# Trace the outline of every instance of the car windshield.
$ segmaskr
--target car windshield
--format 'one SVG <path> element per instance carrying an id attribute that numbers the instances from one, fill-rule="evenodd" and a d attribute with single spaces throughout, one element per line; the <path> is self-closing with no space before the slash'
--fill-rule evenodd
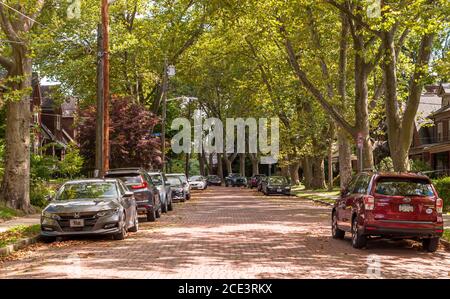
<path id="1" fill-rule="evenodd" d="M 208 176 L 208 179 L 219 179 L 219 177 L 215 175 L 210 175 L 212 176 Z"/>
<path id="2" fill-rule="evenodd" d="M 199 176 L 192 176 L 190 179 L 190 181 L 202 181 L 203 179 L 203 177 Z"/>
<path id="3" fill-rule="evenodd" d="M 163 185 L 162 184 L 162 179 L 161 175 L 157 174 L 159 175 L 151 175 L 151 179 L 153 183 L 157 186 Z"/>
<path id="4" fill-rule="evenodd" d="M 176 187 L 181 186 L 182 182 L 181 182 L 180 178 L 176 177 L 169 177 L 171 176 L 167 177 L 167 179 L 171 186 L 172 186 Z"/>
<path id="5" fill-rule="evenodd" d="M 269 178 L 269 180 L 270 185 L 271 184 L 278 185 L 286 184 L 287 182 L 286 178 L 282 177 L 273 177 Z"/>
<path id="6" fill-rule="evenodd" d="M 180 179 L 182 183 L 186 183 L 187 181 L 187 179 L 185 175 L 176 175 L 172 174 L 174 175 L 170 175 L 170 177 L 175 177 Z"/>
<path id="7" fill-rule="evenodd" d="M 112 199 L 118 197 L 117 189 L 114 182 L 82 182 L 78 183 L 68 183 L 63 186 L 59 191 L 56 197 L 56 200 L 66 201 L 67 200 L 79 200 L 86 199 L 84 200 L 99 199 Z"/>
<path id="8" fill-rule="evenodd" d="M 434 196 L 433 188 L 431 184 L 428 180 L 422 179 L 400 178 L 379 178 L 376 184 L 376 193 L 381 195 L 394 196 Z"/>

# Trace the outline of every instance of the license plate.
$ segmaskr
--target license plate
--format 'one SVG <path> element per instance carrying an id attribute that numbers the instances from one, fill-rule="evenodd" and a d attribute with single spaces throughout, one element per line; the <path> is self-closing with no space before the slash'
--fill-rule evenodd
<path id="1" fill-rule="evenodd" d="M 402 212 L 412 212 L 414 211 L 414 207 L 412 205 L 408 204 L 400 204 L 399 207 L 399 211 Z"/>
<path id="2" fill-rule="evenodd" d="M 71 219 L 70 222 L 70 227 L 84 227 L 84 220 L 82 219 Z"/>
<path id="3" fill-rule="evenodd" d="M 277 189 L 277 192 L 282 192 L 282 189 Z"/>

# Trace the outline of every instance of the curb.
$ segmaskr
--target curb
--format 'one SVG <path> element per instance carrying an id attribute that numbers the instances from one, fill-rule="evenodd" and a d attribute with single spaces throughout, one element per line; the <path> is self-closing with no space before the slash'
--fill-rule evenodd
<path id="1" fill-rule="evenodd" d="M 319 203 L 325 205 L 329 206 L 333 206 L 333 204 L 328 202 L 316 199 L 312 199 L 307 197 L 301 197 L 291 193 L 291 196 L 296 196 L 297 198 L 304 199 Z"/>
<path id="2" fill-rule="evenodd" d="M 450 251 L 450 242 L 447 241 L 441 238 L 440 241 L 441 245 L 443 245 L 447 251 Z"/>
<path id="3" fill-rule="evenodd" d="M 40 238 L 39 234 L 38 236 L 26 238 L 21 239 L 12 244 L 10 244 L 4 247 L 0 248 L 0 257 L 4 257 L 16 251 L 24 248 L 29 245 L 37 243 L 37 242 Z"/>

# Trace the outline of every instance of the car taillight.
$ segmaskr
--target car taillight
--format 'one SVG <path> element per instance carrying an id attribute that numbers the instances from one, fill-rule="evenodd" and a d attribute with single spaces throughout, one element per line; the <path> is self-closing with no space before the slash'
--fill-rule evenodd
<path id="1" fill-rule="evenodd" d="M 439 197 L 436 201 L 436 209 L 437 213 L 442 213 L 443 211 L 443 200 L 440 198 Z"/>
<path id="2" fill-rule="evenodd" d="M 375 204 L 375 198 L 372 196 L 365 196 L 364 199 L 364 204 L 365 210 L 374 210 Z"/>
<path id="3" fill-rule="evenodd" d="M 141 183 L 143 184 L 137 185 L 132 185 L 131 188 L 134 189 L 140 189 L 147 188 L 148 186 L 147 182 L 145 181 L 143 182 Z"/>

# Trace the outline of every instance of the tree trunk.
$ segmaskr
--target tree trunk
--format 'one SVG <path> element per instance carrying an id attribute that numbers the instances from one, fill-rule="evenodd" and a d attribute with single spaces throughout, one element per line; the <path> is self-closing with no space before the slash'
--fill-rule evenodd
<path id="1" fill-rule="evenodd" d="M 312 185 L 312 175 L 313 177 L 312 168 L 312 162 L 310 157 L 306 157 L 303 161 L 303 165 L 304 181 L 305 189 L 310 189 Z"/>
<path id="2" fill-rule="evenodd" d="M 342 129 L 338 129 L 338 133 L 339 155 L 339 165 L 340 187 L 342 188 L 346 187 L 350 181 L 352 177 L 351 146 L 348 138 L 346 132 Z"/>
<path id="3" fill-rule="evenodd" d="M 223 165 L 222 154 L 220 153 L 215 154 L 217 155 L 217 175 L 221 178 L 222 182 L 224 177 L 223 170 Z"/>
<path id="4" fill-rule="evenodd" d="M 240 175 L 245 177 L 246 173 L 245 172 L 245 161 L 246 155 L 245 153 L 241 153 L 239 154 L 240 170 Z"/>
<path id="5" fill-rule="evenodd" d="M 333 166 L 332 161 L 333 155 L 332 146 L 333 142 L 330 142 L 330 144 L 328 150 L 328 190 L 331 191 L 333 190 Z"/>
<path id="6" fill-rule="evenodd" d="M 199 167 L 201 177 L 202 176 L 206 175 L 205 174 L 205 163 L 203 155 L 200 153 L 198 153 Z"/>
<path id="7" fill-rule="evenodd" d="M 321 189 L 326 188 L 325 180 L 324 161 L 323 157 L 315 157 L 313 158 L 312 169 L 312 175 L 313 175 L 311 187 L 313 189 Z"/>
<path id="8" fill-rule="evenodd" d="M 288 177 L 289 175 L 289 166 L 288 165 L 280 167 L 281 176 Z"/>
<path id="9" fill-rule="evenodd" d="M 15 209 L 19 209 L 27 213 L 33 212 L 30 202 L 30 122 L 31 115 L 30 108 L 30 96 L 27 92 L 18 101 L 8 101 L 6 105 L 7 110 L 5 140 L 6 145 L 5 152 L 5 167 L 1 191 L 1 200 L 8 206 Z M 15 67 L 9 75 L 11 77 L 19 76 L 24 79 L 19 83 L 12 83 L 9 87 L 13 90 L 23 92 L 28 89 L 31 90 L 31 59 L 26 57 L 25 52 L 15 53 Z"/>
<path id="10" fill-rule="evenodd" d="M 189 167 L 190 159 L 190 155 L 189 153 L 185 153 L 185 174 L 188 178 L 189 174 Z"/>
<path id="11" fill-rule="evenodd" d="M 291 183 L 294 185 L 298 185 L 300 182 L 299 174 L 300 162 L 295 162 L 291 164 L 289 168 L 289 174 L 291 178 Z"/>
<path id="12" fill-rule="evenodd" d="M 252 175 L 256 175 L 259 174 L 259 163 L 257 154 L 250 153 L 249 155 L 251 160 L 252 166 Z"/>

